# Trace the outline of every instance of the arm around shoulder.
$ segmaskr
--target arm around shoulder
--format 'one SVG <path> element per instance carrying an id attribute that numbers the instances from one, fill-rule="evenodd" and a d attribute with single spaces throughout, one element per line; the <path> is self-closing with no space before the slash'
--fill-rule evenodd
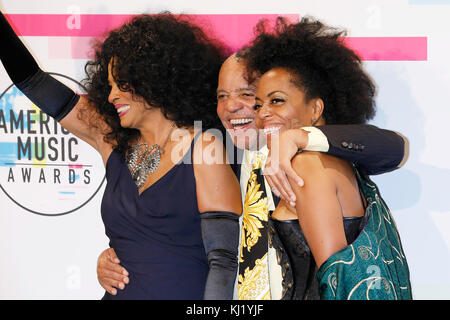
<path id="1" fill-rule="evenodd" d="M 354 163 L 365 170 L 366 174 L 379 174 L 391 171 L 400 167 L 405 161 L 407 157 L 407 142 L 406 138 L 396 132 L 376 127 L 376 126 L 364 124 L 351 124 L 346 125 L 327 125 L 316 127 L 321 130 L 328 140 L 329 146 L 327 153 L 340 158 Z"/>

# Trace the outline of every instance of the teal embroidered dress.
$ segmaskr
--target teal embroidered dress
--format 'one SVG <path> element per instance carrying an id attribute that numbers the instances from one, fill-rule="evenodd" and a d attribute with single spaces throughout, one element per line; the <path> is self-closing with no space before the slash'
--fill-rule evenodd
<path id="1" fill-rule="evenodd" d="M 368 177 L 363 177 L 355 169 L 355 173 L 367 202 L 365 217 L 366 222 L 361 232 L 354 242 L 329 258 L 319 269 L 317 275 L 321 300 L 383 300 L 412 299 L 409 270 L 395 222 L 387 206 L 381 197 L 377 187 Z"/>

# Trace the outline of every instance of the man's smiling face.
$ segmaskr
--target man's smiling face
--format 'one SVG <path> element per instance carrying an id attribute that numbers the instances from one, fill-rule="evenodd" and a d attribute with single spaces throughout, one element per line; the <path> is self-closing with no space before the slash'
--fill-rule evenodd
<path id="1" fill-rule="evenodd" d="M 233 138 L 235 146 L 242 149 L 253 149 L 257 146 L 258 136 L 258 131 L 254 121 L 256 114 L 254 109 L 255 101 L 256 89 L 254 85 L 250 85 L 245 78 L 245 65 L 241 62 L 233 55 L 226 60 L 223 64 L 220 71 L 217 92 L 217 112 L 224 126 Z"/>

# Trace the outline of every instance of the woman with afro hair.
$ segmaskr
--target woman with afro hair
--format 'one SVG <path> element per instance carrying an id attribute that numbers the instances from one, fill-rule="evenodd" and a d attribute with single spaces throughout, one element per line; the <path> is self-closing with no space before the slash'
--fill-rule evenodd
<path id="1" fill-rule="evenodd" d="M 106 168 L 107 183 L 101 207 L 106 233 L 123 267 L 129 272 L 129 284 L 115 294 L 105 293 L 104 299 L 231 299 L 237 270 L 238 219 L 242 209 L 239 183 L 227 161 L 222 141 L 194 126 L 194 121 L 201 121 L 203 129 L 219 126 L 216 110 L 216 95 L 217 75 L 223 59 L 221 47 L 205 36 L 202 30 L 188 21 L 186 17 L 164 14 L 138 16 L 107 35 L 105 40 L 97 45 L 95 59 L 86 64 L 87 78 L 83 81 L 88 95 L 80 96 L 41 70 L 1 13 L 0 30 L 3 46 L 1 60 L 12 81 L 29 99 L 73 134 L 90 144 L 101 156 Z"/>
<path id="2" fill-rule="evenodd" d="M 377 187 L 357 166 L 335 157 L 319 152 L 304 151 L 294 156 L 291 162 L 293 168 L 297 173 L 301 170 L 304 186 L 300 187 L 290 178 L 296 197 L 295 207 L 282 200 L 269 218 L 269 231 L 270 245 L 276 249 L 283 276 L 283 299 L 412 299 L 408 267 L 393 217 L 381 197 Z M 292 128 L 340 124 L 363 124 L 375 115 L 374 100 L 375 86 L 363 69 L 358 55 L 344 45 L 342 39 L 344 32 L 327 26 L 312 18 L 303 18 L 299 23 L 291 24 L 279 17 L 274 33 L 268 31 L 263 22 L 259 24 L 257 37 L 243 57 L 247 60 L 249 80 L 257 80 L 257 90 L 255 107 L 257 127 L 264 130 L 272 159 L 277 152 L 282 153 L 287 150 L 274 150 L 285 131 Z"/>

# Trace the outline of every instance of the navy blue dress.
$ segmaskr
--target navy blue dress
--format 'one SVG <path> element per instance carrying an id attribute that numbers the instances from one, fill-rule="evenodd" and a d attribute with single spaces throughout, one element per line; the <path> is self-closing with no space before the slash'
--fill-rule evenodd
<path id="1" fill-rule="evenodd" d="M 104 299 L 203 299 L 205 285 L 209 269 L 201 235 L 200 214 L 198 210 L 195 180 L 191 153 L 195 138 L 190 149 L 179 163 L 140 195 L 126 163 L 118 151 L 114 150 L 107 161 L 106 168 L 107 183 L 101 206 L 102 219 L 105 225 L 106 234 L 110 240 L 110 245 L 115 251 L 122 265 L 129 273 L 130 281 L 123 290 L 118 289 L 115 296 L 105 293 Z"/>

